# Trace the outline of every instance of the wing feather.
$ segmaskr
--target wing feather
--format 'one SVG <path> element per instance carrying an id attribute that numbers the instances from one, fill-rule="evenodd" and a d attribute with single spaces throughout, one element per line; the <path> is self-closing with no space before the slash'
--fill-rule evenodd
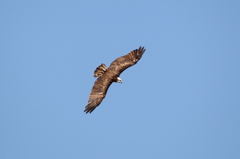
<path id="1" fill-rule="evenodd" d="M 112 62 L 109 68 L 108 69 L 112 70 L 114 72 L 119 76 L 124 70 L 134 65 L 140 60 L 146 49 L 143 49 L 145 48 L 140 46 L 139 48 L 132 51 L 126 55 L 118 58 Z"/>
<path id="2" fill-rule="evenodd" d="M 90 113 L 98 106 L 99 106 L 102 101 L 105 97 L 108 89 L 109 87 L 112 83 L 111 77 L 110 79 L 106 76 L 102 76 L 98 78 L 95 82 L 90 95 L 89 98 L 87 106 L 85 108 L 84 112 L 86 113 Z"/>

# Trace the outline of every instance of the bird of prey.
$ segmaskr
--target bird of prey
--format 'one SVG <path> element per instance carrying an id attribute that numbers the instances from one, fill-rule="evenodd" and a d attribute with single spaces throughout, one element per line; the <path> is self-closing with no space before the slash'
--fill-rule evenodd
<path id="1" fill-rule="evenodd" d="M 120 77 L 119 77 L 122 72 L 126 69 L 136 64 L 141 58 L 146 49 L 145 48 L 140 46 L 139 48 L 132 51 L 126 55 L 118 58 L 113 61 L 110 65 L 108 69 L 105 64 L 102 63 L 100 66 L 98 66 L 94 72 L 94 77 L 98 77 L 93 86 L 91 93 L 89 97 L 88 103 L 85 108 L 84 112 L 87 114 L 87 113 L 91 113 L 97 106 L 99 106 L 102 101 L 105 97 L 108 89 L 110 85 L 114 82 L 122 83 L 122 81 Z"/>

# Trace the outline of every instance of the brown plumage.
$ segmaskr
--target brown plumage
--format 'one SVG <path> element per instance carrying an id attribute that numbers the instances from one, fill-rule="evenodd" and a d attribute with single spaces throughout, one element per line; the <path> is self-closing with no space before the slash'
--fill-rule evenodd
<path id="1" fill-rule="evenodd" d="M 104 64 L 99 65 L 94 72 L 94 77 L 98 77 L 96 81 L 95 82 L 90 95 L 89 98 L 87 106 L 85 108 L 84 112 L 89 113 L 90 113 L 98 106 L 99 106 L 102 101 L 105 97 L 108 89 L 112 82 L 120 82 L 121 84 L 122 80 L 119 77 L 122 72 L 129 67 L 130 67 L 136 64 L 141 58 L 146 49 L 145 48 L 140 46 L 139 49 L 134 50 L 129 53 L 126 55 L 118 58 L 113 61 L 109 67 L 108 69 Z"/>
<path id="2" fill-rule="evenodd" d="M 100 64 L 102 65 L 98 66 L 94 72 L 94 77 L 98 77 L 101 76 L 105 71 L 106 73 L 107 68 L 105 64 Z"/>

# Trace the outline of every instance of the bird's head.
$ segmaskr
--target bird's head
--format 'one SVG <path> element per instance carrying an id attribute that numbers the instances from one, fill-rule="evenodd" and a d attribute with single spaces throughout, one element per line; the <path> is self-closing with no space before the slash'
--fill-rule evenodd
<path id="1" fill-rule="evenodd" d="M 122 83 L 122 79 L 119 77 L 117 77 L 117 81 L 118 83 Z"/>

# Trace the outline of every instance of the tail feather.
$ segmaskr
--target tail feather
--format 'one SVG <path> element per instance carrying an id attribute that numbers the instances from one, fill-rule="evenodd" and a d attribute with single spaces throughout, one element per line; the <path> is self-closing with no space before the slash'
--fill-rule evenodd
<path id="1" fill-rule="evenodd" d="M 98 77 L 103 75 L 106 71 L 107 69 L 106 65 L 102 63 L 100 66 L 98 66 L 94 72 L 94 77 Z"/>

